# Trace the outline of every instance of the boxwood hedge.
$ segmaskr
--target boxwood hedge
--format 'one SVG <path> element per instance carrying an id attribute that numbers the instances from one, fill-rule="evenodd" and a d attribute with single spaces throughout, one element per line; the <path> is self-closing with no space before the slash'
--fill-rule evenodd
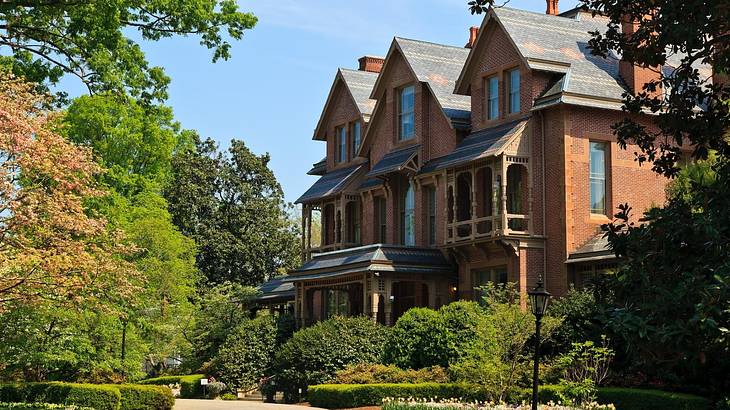
<path id="1" fill-rule="evenodd" d="M 207 377 L 202 374 L 193 374 L 195 375 L 175 376 L 165 376 L 143 380 L 139 382 L 139 384 L 148 385 L 167 385 L 180 384 L 180 397 L 188 399 L 204 398 L 204 392 L 203 387 L 200 383 L 200 379 Z"/>
<path id="2" fill-rule="evenodd" d="M 172 410 L 175 400 L 170 389 L 167 386 L 122 384 L 120 385 L 109 385 L 118 389 L 121 395 L 120 406 L 120 410 Z"/>
<path id="3" fill-rule="evenodd" d="M 456 384 L 422 383 L 420 384 L 374 384 L 344 385 L 327 384 L 310 386 L 308 390 L 308 401 L 313 406 L 333 409 L 381 405 L 383 398 L 457 398 L 465 402 L 493 400 L 493 394 L 476 386 Z M 604 404 L 613 403 L 618 410 L 658 410 L 663 409 L 690 410 L 703 410 L 711 408 L 711 401 L 703 397 L 655 390 L 622 388 L 598 388 L 598 402 Z M 560 386 L 540 386 L 539 396 L 541 402 L 558 401 L 558 393 Z M 528 399 L 531 391 L 523 389 L 509 394 L 508 401 L 517 402 Z"/>
<path id="4" fill-rule="evenodd" d="M 83 407 L 89 407 L 99 410 L 120 410 L 121 392 L 115 387 L 100 385 L 50 382 L 48 383 L 12 383 L 0 385 L 0 402 L 17 402 L 32 403 L 36 402 L 75 405 Z"/>

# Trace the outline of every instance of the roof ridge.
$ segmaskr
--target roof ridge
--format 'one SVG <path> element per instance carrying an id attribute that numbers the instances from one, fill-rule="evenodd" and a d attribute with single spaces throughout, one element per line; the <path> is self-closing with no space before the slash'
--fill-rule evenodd
<path id="1" fill-rule="evenodd" d="M 469 52 L 469 49 L 467 49 L 461 46 L 457 46 L 440 43 L 424 40 L 415 39 L 397 36 L 393 38 L 397 40 L 402 40 L 420 43 L 443 47 L 445 48 L 449 48 L 463 50 L 466 52 Z"/>
<path id="2" fill-rule="evenodd" d="M 367 71 L 356 69 L 349 68 L 345 67 L 338 67 L 339 70 L 344 71 L 359 73 L 361 73 L 369 75 L 373 75 L 377 76 L 379 74 L 378 73 Z"/>

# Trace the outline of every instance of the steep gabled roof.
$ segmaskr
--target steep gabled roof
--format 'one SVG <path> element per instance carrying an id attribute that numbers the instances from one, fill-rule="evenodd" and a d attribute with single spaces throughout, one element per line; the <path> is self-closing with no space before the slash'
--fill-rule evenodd
<path id="1" fill-rule="evenodd" d="M 420 82 L 426 83 L 447 117 L 453 120 L 466 120 L 470 118 L 471 101 L 469 97 L 454 94 L 454 85 L 469 53 L 469 49 L 417 40 L 395 37 L 392 43 L 381 73 L 386 72 L 390 57 L 396 51 L 400 52 L 414 75 Z M 373 87 L 371 98 L 378 98 L 382 91 L 382 74 Z"/>
<path id="2" fill-rule="evenodd" d="M 360 171 L 367 168 L 367 162 L 350 167 L 334 170 L 323 175 L 303 194 L 294 203 L 302 203 L 325 198 L 335 195 L 341 192 L 347 187 L 349 183 L 353 181 Z"/>
<path id="3" fill-rule="evenodd" d="M 377 73 L 355 70 L 343 68 L 339 68 L 329 92 L 325 105 L 322 111 L 313 135 L 313 140 L 325 140 L 321 136 L 325 117 L 330 107 L 333 102 L 335 91 L 338 85 L 342 84 L 352 99 L 353 103 L 357 106 L 364 121 L 368 121 L 371 114 L 375 106 L 375 101 L 369 98 L 370 94 L 378 76 Z"/>
<path id="4" fill-rule="evenodd" d="M 482 23 L 477 41 L 456 83 L 456 93 L 467 94 L 469 84 L 467 76 L 472 68 L 474 55 L 478 53 L 480 42 L 487 41 L 487 27 L 496 24 L 504 30 L 527 65 L 534 70 L 551 72 L 563 75 L 562 79 L 536 100 L 535 109 L 561 102 L 565 103 L 615 109 L 620 109 L 623 94 L 627 89 L 619 74 L 619 56 L 611 55 L 605 58 L 592 55 L 587 46 L 593 31 L 605 32 L 609 20 L 602 16 L 581 19 L 564 16 L 557 16 L 503 7 L 490 10 Z M 673 56 L 667 64 L 677 66 L 679 57 Z M 698 65 L 698 69 L 709 71 L 709 67 Z"/>

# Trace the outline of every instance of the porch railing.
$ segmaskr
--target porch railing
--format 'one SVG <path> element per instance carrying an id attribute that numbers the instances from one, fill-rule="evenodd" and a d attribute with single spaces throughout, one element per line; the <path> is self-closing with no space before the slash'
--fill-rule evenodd
<path id="1" fill-rule="evenodd" d="M 495 215 L 470 219 L 448 223 L 447 226 L 445 242 L 450 243 L 473 240 L 482 238 L 509 235 L 524 235 L 529 234 L 529 216 L 520 214 L 506 214 L 506 218 L 501 215 Z"/>

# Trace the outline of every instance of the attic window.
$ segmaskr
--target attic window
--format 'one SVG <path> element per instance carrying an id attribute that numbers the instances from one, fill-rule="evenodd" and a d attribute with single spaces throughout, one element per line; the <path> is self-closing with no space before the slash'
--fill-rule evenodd
<path id="1" fill-rule="evenodd" d="M 520 110 L 520 72 L 519 68 L 509 71 L 509 110 L 510 114 L 518 113 Z"/>
<path id="2" fill-rule="evenodd" d="M 412 85 L 400 89 L 399 108 L 399 140 L 406 140 L 412 138 L 415 134 L 415 116 L 414 112 L 415 100 L 415 87 Z"/>

